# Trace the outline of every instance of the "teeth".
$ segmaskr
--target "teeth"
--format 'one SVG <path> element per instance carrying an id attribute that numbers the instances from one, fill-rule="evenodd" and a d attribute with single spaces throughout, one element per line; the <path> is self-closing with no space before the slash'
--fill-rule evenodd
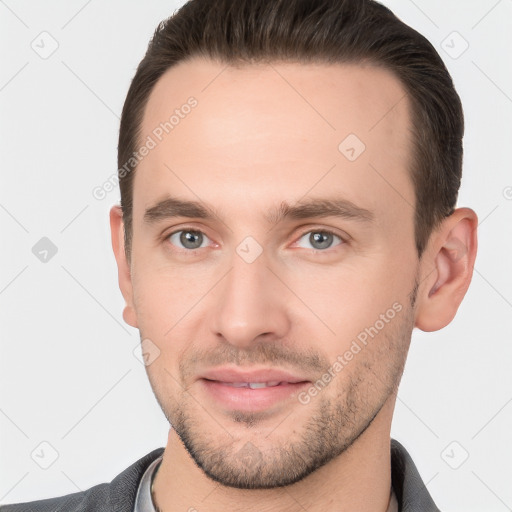
<path id="1" fill-rule="evenodd" d="M 226 382 L 223 384 L 229 385 L 233 387 L 240 388 L 245 388 L 258 389 L 268 387 L 272 387 L 276 386 L 280 384 L 280 381 L 271 381 L 267 382 L 236 382 L 232 383 L 230 382 Z"/>
<path id="2" fill-rule="evenodd" d="M 258 389 L 267 387 L 267 384 L 265 383 L 249 383 L 249 387 L 252 389 Z"/>

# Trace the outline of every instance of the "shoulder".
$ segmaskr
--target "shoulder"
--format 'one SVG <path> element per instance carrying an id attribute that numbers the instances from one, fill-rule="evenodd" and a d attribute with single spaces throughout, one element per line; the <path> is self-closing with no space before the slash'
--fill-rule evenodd
<path id="1" fill-rule="evenodd" d="M 98 484 L 86 490 L 58 497 L 29 502 L 4 505 L 0 505 L 0 512 L 90 512 L 95 511 L 114 512 L 132 512 L 139 483 L 146 468 L 163 453 L 164 448 L 158 448 L 147 454 L 118 475 L 109 483 Z"/>
<path id="2" fill-rule="evenodd" d="M 0 506 L 0 512 L 75 512 L 89 510 L 105 510 L 100 508 L 100 504 L 104 504 L 108 495 L 110 484 L 104 483 L 95 486 L 85 491 L 70 494 L 63 496 L 35 501 L 5 505 Z"/>

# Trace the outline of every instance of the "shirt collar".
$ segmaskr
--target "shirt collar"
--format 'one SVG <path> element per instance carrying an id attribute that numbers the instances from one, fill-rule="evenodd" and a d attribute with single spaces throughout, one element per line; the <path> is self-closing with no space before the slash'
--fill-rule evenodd
<path id="1" fill-rule="evenodd" d="M 145 471 L 140 482 L 135 501 L 134 512 L 156 512 L 151 493 L 151 487 L 152 481 L 158 467 L 162 460 L 163 455 L 161 455 L 152 462 Z"/>

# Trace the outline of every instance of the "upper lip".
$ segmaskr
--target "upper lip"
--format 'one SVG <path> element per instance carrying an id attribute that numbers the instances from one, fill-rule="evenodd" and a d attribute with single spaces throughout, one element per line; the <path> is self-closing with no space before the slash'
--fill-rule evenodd
<path id="1" fill-rule="evenodd" d="M 278 369 L 266 368 L 257 370 L 253 369 L 244 370 L 231 368 L 219 368 L 206 371 L 200 375 L 200 378 L 222 382 L 237 383 L 247 382 L 254 383 L 271 382 L 273 381 L 295 383 L 308 381 L 308 379 L 298 376 L 286 371 Z"/>

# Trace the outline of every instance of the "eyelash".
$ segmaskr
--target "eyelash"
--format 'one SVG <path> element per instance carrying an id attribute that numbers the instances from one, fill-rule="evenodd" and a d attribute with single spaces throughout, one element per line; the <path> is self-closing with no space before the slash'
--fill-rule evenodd
<path id="1" fill-rule="evenodd" d="M 187 253 L 193 256 L 198 251 L 205 248 L 204 247 L 193 249 L 185 249 L 174 246 L 169 240 L 171 236 L 178 233 L 190 231 L 190 232 L 199 233 L 209 238 L 203 231 L 193 227 L 183 227 L 164 236 L 164 241 L 174 247 L 178 251 L 182 253 Z M 322 228 L 320 229 L 310 229 L 301 233 L 294 243 L 296 243 L 306 235 L 309 233 L 319 233 L 331 235 L 338 238 L 341 241 L 336 247 L 346 244 L 348 241 L 348 237 L 344 237 L 336 232 L 329 229 Z M 334 248 L 330 247 L 326 249 L 308 249 L 316 254 L 321 253 L 327 253 Z"/>

